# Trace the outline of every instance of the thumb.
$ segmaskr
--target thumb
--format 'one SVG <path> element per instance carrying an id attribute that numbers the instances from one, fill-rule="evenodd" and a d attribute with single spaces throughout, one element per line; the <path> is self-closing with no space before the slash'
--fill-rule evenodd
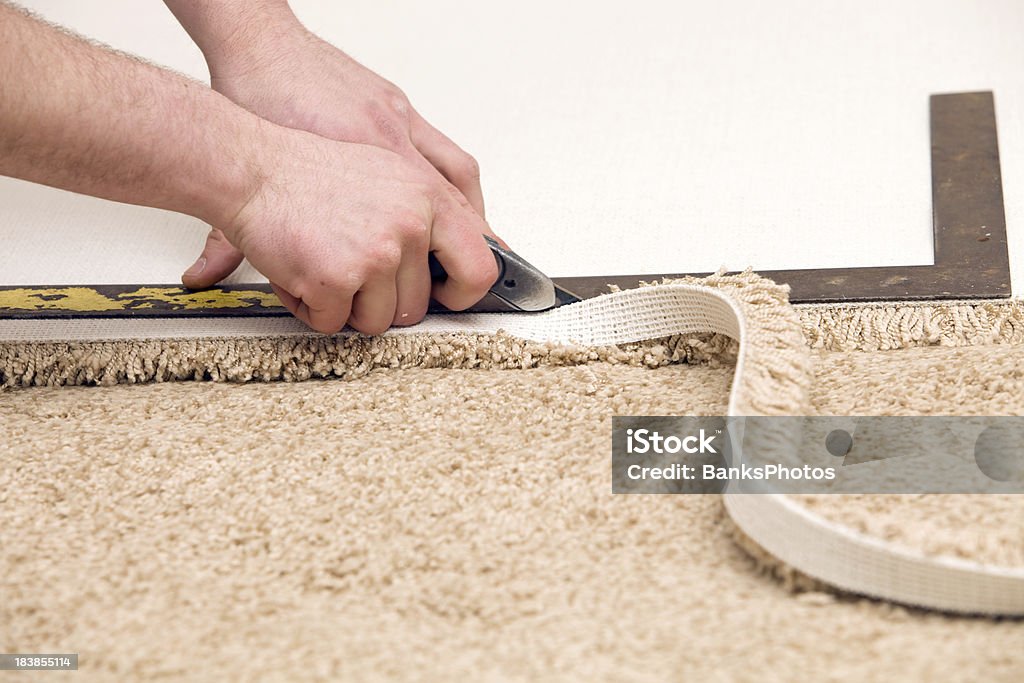
<path id="1" fill-rule="evenodd" d="M 187 288 L 196 289 L 210 287 L 228 276 L 239 266 L 243 259 L 243 254 L 230 243 L 219 229 L 212 228 L 208 236 L 202 254 L 192 266 L 182 274 L 182 282 Z"/>

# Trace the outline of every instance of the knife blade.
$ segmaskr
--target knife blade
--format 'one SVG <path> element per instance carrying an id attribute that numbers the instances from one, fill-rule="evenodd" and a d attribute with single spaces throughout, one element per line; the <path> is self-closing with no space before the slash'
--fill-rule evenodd
<path id="1" fill-rule="evenodd" d="M 552 280 L 539 269 L 514 252 L 501 246 L 492 237 L 484 235 L 485 239 L 497 262 L 500 273 L 484 298 L 463 312 L 540 312 L 580 301 L 576 295 L 554 284 Z M 431 277 L 435 281 L 443 281 L 449 276 L 432 252 L 429 257 Z M 432 301 L 429 311 L 434 312 L 452 312 L 436 301 Z"/>

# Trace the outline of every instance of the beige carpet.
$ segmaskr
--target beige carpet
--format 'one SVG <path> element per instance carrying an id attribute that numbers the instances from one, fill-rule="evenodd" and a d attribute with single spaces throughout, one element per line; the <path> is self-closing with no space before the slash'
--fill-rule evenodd
<path id="1" fill-rule="evenodd" d="M 460 366 L 386 368 L 395 357 L 359 347 L 368 359 L 358 372 L 325 351 L 318 372 L 292 358 L 291 373 L 348 375 L 349 380 L 233 384 L 194 382 L 88 387 L 13 388 L 0 393 L 0 529 L 0 651 L 79 652 L 82 680 L 454 680 L 1019 680 L 1024 673 L 1024 621 L 946 615 L 835 593 L 747 552 L 716 496 L 611 496 L 610 419 L 613 414 L 722 414 L 728 402 L 735 346 L 718 337 L 692 336 L 610 350 L 555 349 L 506 339 L 418 340 L 404 357 Z M 1024 359 L 1018 303 L 951 306 L 807 308 L 798 311 L 814 370 L 810 409 L 823 414 L 1021 414 L 1024 410 Z M 808 503 L 854 527 L 931 552 L 1018 565 L 1024 548 L 1024 501 L 1012 496 L 830 497 Z M 5 383 L 15 385 L 42 351 L 0 347 Z"/>

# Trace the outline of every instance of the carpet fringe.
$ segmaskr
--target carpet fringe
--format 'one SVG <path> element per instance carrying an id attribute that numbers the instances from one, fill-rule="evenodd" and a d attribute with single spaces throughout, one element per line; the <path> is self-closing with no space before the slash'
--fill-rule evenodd
<path id="1" fill-rule="evenodd" d="M 811 348 L 832 351 L 882 351 L 924 346 L 952 346 L 956 347 L 993 344 L 1024 344 L 1024 303 L 1020 300 L 975 302 L 851 304 L 845 305 L 796 305 L 807 344 Z"/>
<path id="2" fill-rule="evenodd" d="M 745 356 L 742 372 L 737 371 L 733 392 L 737 399 L 734 409 L 736 415 L 806 415 L 810 409 L 810 385 L 814 377 L 811 357 L 804 342 L 799 316 L 788 301 L 790 286 L 777 284 L 748 269 L 738 274 L 726 274 L 723 270 L 703 278 L 689 277 L 663 280 L 660 284 L 689 284 L 719 289 L 735 301 L 744 319 L 744 335 L 742 352 Z"/>

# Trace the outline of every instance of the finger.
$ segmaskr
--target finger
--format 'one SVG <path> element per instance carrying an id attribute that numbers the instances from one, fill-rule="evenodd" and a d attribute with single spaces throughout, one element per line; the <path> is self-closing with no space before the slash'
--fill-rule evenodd
<path id="1" fill-rule="evenodd" d="M 410 249 L 405 252 L 397 275 L 397 296 L 395 314 L 392 324 L 400 326 L 412 325 L 421 321 L 428 309 L 432 283 L 428 263 L 428 247 L 424 244 L 422 249 Z"/>
<path id="2" fill-rule="evenodd" d="M 271 281 L 270 285 L 275 294 L 279 299 L 284 307 L 288 309 L 291 314 L 296 315 L 298 307 L 301 302 L 299 298 L 294 296 L 278 285 L 272 282 Z"/>
<path id="3" fill-rule="evenodd" d="M 219 229 L 212 228 L 208 236 L 202 254 L 192 266 L 182 274 L 182 282 L 187 288 L 198 289 L 209 287 L 224 279 L 229 275 L 239 266 L 243 259 L 243 254 L 230 243 Z"/>
<path id="4" fill-rule="evenodd" d="M 316 296 L 306 297 L 310 300 L 305 300 L 289 292 L 275 283 L 271 283 L 271 287 L 282 303 L 294 316 L 316 331 L 326 334 L 334 334 L 341 331 L 349 317 L 352 304 L 352 296 L 336 292 L 318 292 Z"/>
<path id="5" fill-rule="evenodd" d="M 476 211 L 461 192 L 453 185 L 444 178 L 445 187 L 454 204 L 461 207 L 465 210 L 476 212 Z M 485 219 L 479 222 L 481 234 L 487 235 L 493 238 L 504 248 L 509 249 L 507 243 L 493 231 L 486 219 Z M 482 215 L 478 213 L 478 216 L 483 219 Z"/>
<path id="6" fill-rule="evenodd" d="M 504 239 L 494 233 L 492 229 L 491 230 L 488 225 L 488 230 L 484 233 L 491 237 L 498 242 L 500 246 L 509 251 L 511 251 L 511 249 Z"/>
<path id="7" fill-rule="evenodd" d="M 397 301 L 396 282 L 392 273 L 391 277 L 384 276 L 369 282 L 355 294 L 351 306 L 351 314 L 348 320 L 349 325 L 355 329 L 367 335 L 379 335 L 386 331 L 390 326 L 396 315 L 396 305 Z"/>
<path id="8" fill-rule="evenodd" d="M 493 253 L 482 237 L 486 225 L 482 219 L 474 213 L 460 207 L 451 207 L 446 211 L 440 212 L 436 215 L 431 235 L 431 250 L 448 275 L 446 279 L 433 285 L 433 297 L 450 310 L 462 310 L 479 301 L 494 284 L 500 272 Z"/>
<path id="9" fill-rule="evenodd" d="M 481 186 L 479 165 L 474 158 L 417 114 L 412 113 L 410 125 L 410 134 L 413 144 L 419 151 L 436 169 L 463 194 L 471 206 L 482 218 L 485 214 L 484 200 Z"/>

